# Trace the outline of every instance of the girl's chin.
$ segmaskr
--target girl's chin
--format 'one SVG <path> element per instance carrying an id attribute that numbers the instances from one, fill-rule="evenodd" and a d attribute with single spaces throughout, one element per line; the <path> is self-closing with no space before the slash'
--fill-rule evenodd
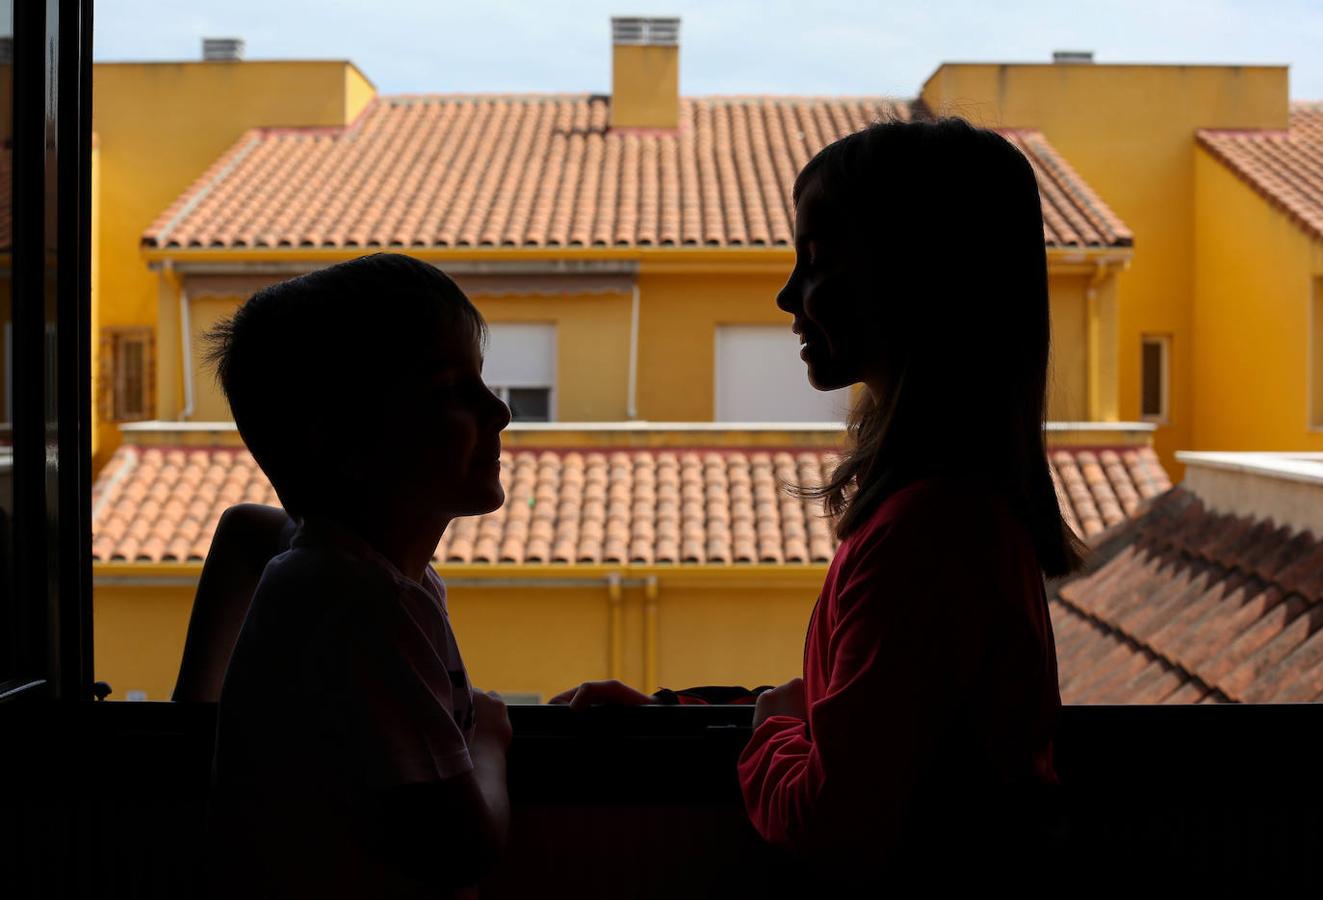
<path id="1" fill-rule="evenodd" d="M 825 361 L 816 361 L 810 358 L 806 360 L 808 381 L 813 388 L 819 391 L 830 391 L 849 386 L 856 380 L 849 378 Z"/>

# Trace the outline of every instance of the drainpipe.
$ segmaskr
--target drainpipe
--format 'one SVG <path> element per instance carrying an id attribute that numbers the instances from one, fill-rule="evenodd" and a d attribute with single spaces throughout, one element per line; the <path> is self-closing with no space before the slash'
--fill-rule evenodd
<path id="1" fill-rule="evenodd" d="M 637 419 L 637 380 L 640 296 L 637 280 L 632 287 L 631 318 L 630 322 L 628 378 L 627 395 L 627 419 L 632 420 Z"/>
<path id="2" fill-rule="evenodd" d="M 658 689 L 658 602 L 659 588 L 657 576 L 649 576 L 645 582 L 644 589 L 645 593 L 643 629 L 644 633 L 644 689 L 649 691 Z"/>
<path id="3" fill-rule="evenodd" d="M 188 295 L 181 278 L 180 287 L 180 313 L 181 347 L 183 371 L 184 405 L 178 417 L 181 421 L 187 421 L 193 416 L 195 404 L 194 376 L 192 365 L 191 340 L 190 307 Z"/>
<path id="4" fill-rule="evenodd" d="M 611 573 L 607 580 L 609 604 L 609 643 L 608 654 L 609 664 L 608 677 L 612 679 L 623 680 L 623 648 L 624 634 L 622 581 L 618 573 Z"/>

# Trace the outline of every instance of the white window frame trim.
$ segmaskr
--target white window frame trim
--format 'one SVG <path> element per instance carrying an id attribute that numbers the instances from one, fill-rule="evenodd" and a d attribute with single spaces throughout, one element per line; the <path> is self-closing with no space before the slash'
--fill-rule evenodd
<path id="1" fill-rule="evenodd" d="M 519 380 L 521 379 L 503 380 L 498 383 L 487 383 L 489 388 L 508 406 L 508 390 L 513 389 L 547 389 L 549 393 L 548 400 L 548 423 L 559 421 L 558 410 L 558 392 L 561 331 L 559 319 L 526 321 L 522 320 L 495 320 L 488 322 L 489 332 L 493 326 L 510 325 L 523 325 L 551 327 L 553 335 L 552 350 L 550 361 L 550 384 Z"/>

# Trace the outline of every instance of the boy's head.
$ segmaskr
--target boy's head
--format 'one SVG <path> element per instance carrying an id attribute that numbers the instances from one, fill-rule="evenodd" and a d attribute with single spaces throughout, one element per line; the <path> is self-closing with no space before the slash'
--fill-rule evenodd
<path id="1" fill-rule="evenodd" d="M 499 478 L 500 431 L 509 423 L 508 409 L 486 387 L 480 372 L 486 327 L 481 315 L 454 282 L 433 265 L 399 254 L 379 253 L 336 265 L 262 289 L 210 333 L 210 357 L 240 433 L 291 514 L 353 518 L 368 514 L 414 519 L 446 518 L 491 511 L 504 500 Z"/>

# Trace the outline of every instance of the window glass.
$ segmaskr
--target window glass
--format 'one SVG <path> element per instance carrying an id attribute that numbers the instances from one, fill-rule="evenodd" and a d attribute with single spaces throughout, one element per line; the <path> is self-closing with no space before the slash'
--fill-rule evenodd
<path id="1" fill-rule="evenodd" d="M 556 325 L 542 323 L 494 323 L 489 326 L 489 341 L 484 360 L 484 378 L 495 393 L 510 406 L 513 421 L 547 422 L 553 419 L 556 361 Z"/>
<path id="2" fill-rule="evenodd" d="M 841 422 L 848 412 L 849 392 L 845 389 L 827 392 L 816 391 L 807 381 L 804 363 L 798 358 L 798 339 L 786 325 L 718 325 L 716 336 L 716 360 L 715 409 L 717 421 L 738 422 Z"/>
<path id="3" fill-rule="evenodd" d="M 1144 338 L 1142 346 L 1142 391 L 1141 412 L 1145 419 L 1165 420 L 1167 416 L 1166 402 L 1167 398 L 1167 343 L 1166 338 Z"/>
<path id="4" fill-rule="evenodd" d="M 550 421 L 550 388 L 508 388 L 504 398 L 510 409 L 513 421 L 545 422 Z"/>

